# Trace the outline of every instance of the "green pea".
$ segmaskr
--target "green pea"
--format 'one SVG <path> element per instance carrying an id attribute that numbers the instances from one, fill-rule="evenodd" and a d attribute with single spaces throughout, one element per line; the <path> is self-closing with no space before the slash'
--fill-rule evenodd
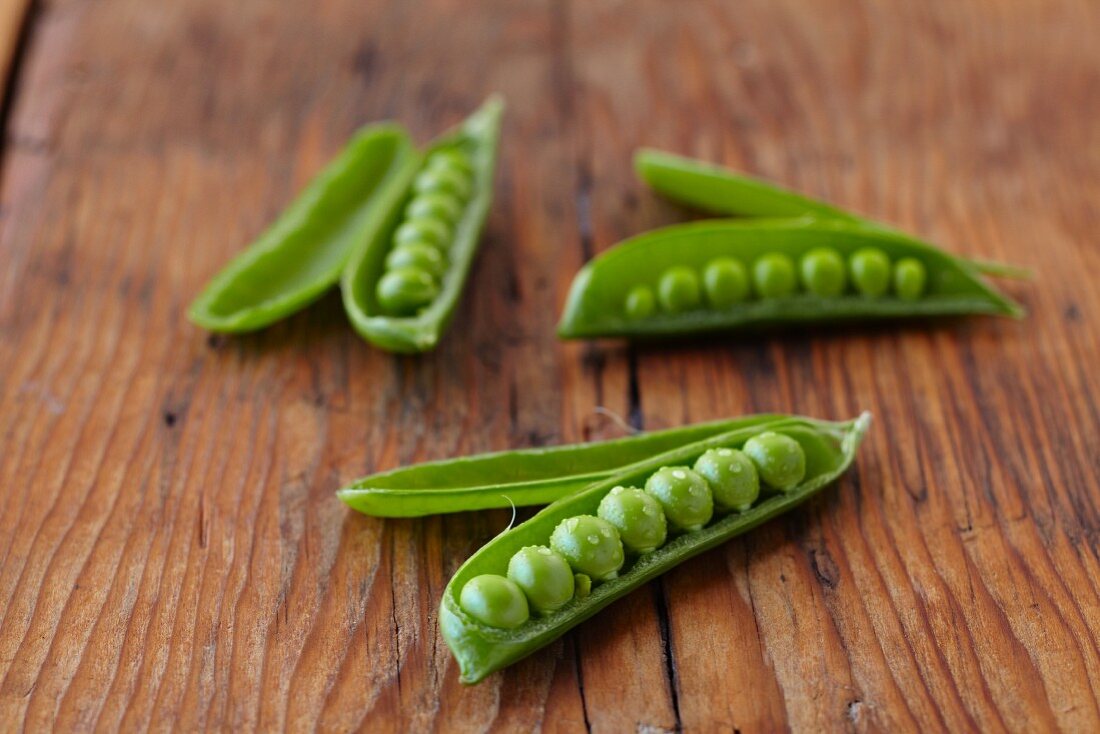
<path id="1" fill-rule="evenodd" d="M 422 171 L 417 177 L 414 183 L 414 190 L 419 194 L 429 194 L 438 193 L 452 196 L 461 201 L 466 200 L 470 193 L 471 184 L 469 176 L 452 167 L 436 166 Z"/>
<path id="2" fill-rule="evenodd" d="M 460 606 L 471 616 L 486 625 L 499 628 L 512 629 L 518 627 L 529 619 L 529 611 L 527 601 L 519 586 L 507 578 L 496 574 L 483 574 L 473 578 L 462 588 L 459 600 Z"/>
<path id="3" fill-rule="evenodd" d="M 692 469 L 678 466 L 661 468 L 649 477 L 645 486 L 645 491 L 657 499 L 669 521 L 676 529 L 687 531 L 697 530 L 706 525 L 712 518 L 714 507 L 712 494 L 706 480 Z"/>
<path id="4" fill-rule="evenodd" d="M 418 268 L 431 274 L 434 278 L 439 279 L 445 271 L 447 264 L 445 259 L 439 250 L 425 243 L 411 242 L 395 247 L 388 255 L 385 262 L 387 270 L 395 270 L 403 268 Z"/>
<path id="5" fill-rule="evenodd" d="M 605 581 L 615 578 L 624 561 L 623 547 L 616 529 L 605 520 L 591 515 L 582 515 L 563 520 L 555 528 L 550 537 L 550 546 L 567 560 L 574 570 L 588 575 L 597 581 Z"/>
<path id="6" fill-rule="evenodd" d="M 701 301 L 699 278 L 693 270 L 684 266 L 675 266 L 665 271 L 661 276 L 658 283 L 658 298 L 663 309 L 668 312 L 674 314 L 699 308 Z"/>
<path id="7" fill-rule="evenodd" d="M 528 546 L 515 553 L 509 561 L 507 575 L 525 594 L 531 606 L 537 611 L 545 614 L 559 609 L 573 598 L 575 585 L 573 572 L 565 558 L 546 546 Z"/>
<path id="8" fill-rule="evenodd" d="M 431 154 L 427 162 L 427 168 L 431 170 L 437 170 L 448 168 L 463 174 L 468 178 L 472 177 L 473 167 L 469 155 L 458 149 L 444 149 Z"/>
<path id="9" fill-rule="evenodd" d="M 446 223 L 437 219 L 429 218 L 421 218 L 407 221 L 399 226 L 394 235 L 393 241 L 395 246 L 411 243 L 419 243 L 428 244 L 442 250 L 446 250 L 449 246 L 451 235 L 451 227 Z"/>
<path id="10" fill-rule="evenodd" d="M 694 470 L 706 479 L 712 491 L 715 504 L 719 509 L 745 511 L 749 509 L 760 494 L 760 483 L 758 473 L 754 464 L 742 451 L 728 448 L 710 449 L 701 455 L 694 465 Z"/>
<path id="11" fill-rule="evenodd" d="M 421 218 L 434 219 L 444 222 L 449 225 L 454 225 L 462 214 L 462 204 L 458 199 L 451 195 L 439 193 L 417 194 L 406 207 L 406 218 L 411 220 Z"/>
<path id="12" fill-rule="evenodd" d="M 914 258 L 902 258 L 896 265 L 894 271 L 894 289 L 900 300 L 911 301 L 917 300 L 923 295 L 927 278 L 927 273 L 924 265 L 918 260 Z"/>
<path id="13" fill-rule="evenodd" d="M 438 294 L 438 287 L 431 274 L 421 269 L 412 267 L 404 267 L 387 272 L 380 278 L 376 290 L 377 299 L 384 312 L 394 315 L 411 315 L 434 300 Z"/>
<path id="14" fill-rule="evenodd" d="M 575 592 L 576 599 L 584 599 L 591 593 L 592 583 L 591 577 L 585 574 L 574 574 Z"/>
<path id="15" fill-rule="evenodd" d="M 790 257 L 781 253 L 770 253 L 760 257 L 753 265 L 753 278 L 756 291 L 761 298 L 770 299 L 784 298 L 793 294 L 796 288 L 795 266 Z"/>
<path id="16" fill-rule="evenodd" d="M 876 298 L 886 293 L 890 285 L 891 266 L 889 257 L 881 250 L 869 247 L 860 249 L 852 255 L 849 261 L 849 266 L 853 283 L 858 291 L 867 298 Z"/>
<path id="17" fill-rule="evenodd" d="M 665 541 L 667 534 L 667 522 L 661 506 L 655 498 L 638 488 L 625 488 L 620 486 L 612 489 L 601 501 L 598 508 L 597 515 L 615 527 L 618 531 L 624 546 L 629 550 L 636 553 L 647 553 L 661 546 Z"/>
<path id="18" fill-rule="evenodd" d="M 641 320 L 649 317 L 656 311 L 656 305 L 654 293 L 648 286 L 641 285 L 633 288 L 627 295 L 624 308 L 627 318 L 634 320 Z"/>
<path id="19" fill-rule="evenodd" d="M 703 274 L 703 281 L 708 303 L 715 308 L 725 308 L 744 301 L 748 298 L 750 286 L 747 272 L 745 266 L 736 259 L 723 257 L 713 260 L 704 267 Z"/>
<path id="20" fill-rule="evenodd" d="M 829 248 L 815 248 L 803 256 L 800 265 L 802 282 L 806 290 L 813 295 L 826 298 L 834 298 L 841 295 L 845 291 L 847 279 L 844 260 L 836 250 Z"/>
<path id="21" fill-rule="evenodd" d="M 743 451 L 754 463 L 761 479 L 769 486 L 782 491 L 788 491 L 796 487 L 804 478 L 806 471 L 806 457 L 802 446 L 792 438 L 783 434 L 767 431 L 751 438 L 744 444 Z"/>

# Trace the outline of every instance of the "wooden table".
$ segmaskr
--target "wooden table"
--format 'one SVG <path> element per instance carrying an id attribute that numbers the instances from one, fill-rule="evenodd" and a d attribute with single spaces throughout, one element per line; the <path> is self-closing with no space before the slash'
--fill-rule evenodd
<path id="1" fill-rule="evenodd" d="M 367 730 L 735 731 L 1100 730 L 1100 27 L 1100 6 L 1086 0 L 702 1 L 512 0 L 404 2 L 236 0 L 49 0 L 35 4 L 16 41 L 5 123 L 0 195 L 0 729 Z M 341 483 L 371 471 L 455 454 L 620 435 L 601 407 L 648 429 L 771 409 L 842 419 L 869 408 L 877 421 L 854 470 L 818 502 L 681 566 L 512 669 L 465 689 L 436 629 L 440 589 L 460 562 L 509 522 L 505 511 L 387 522 L 350 513 L 332 495 Z M 664 347 L 562 344 L 552 331 L 571 276 L 585 260 L 623 237 L 687 216 L 649 193 L 631 175 L 631 151 L 644 143 L 751 170 L 938 241 L 957 252 L 1033 267 L 1036 281 L 1006 286 L 1032 313 L 1024 322 L 990 319 L 714 338 Z M 371 348 L 351 333 L 335 295 L 271 329 L 241 338 L 212 337 L 186 322 L 183 310 L 207 279 L 272 218 L 363 121 L 395 117 L 426 141 L 497 89 L 509 101 L 495 209 L 455 327 L 435 354 L 401 359 Z"/>

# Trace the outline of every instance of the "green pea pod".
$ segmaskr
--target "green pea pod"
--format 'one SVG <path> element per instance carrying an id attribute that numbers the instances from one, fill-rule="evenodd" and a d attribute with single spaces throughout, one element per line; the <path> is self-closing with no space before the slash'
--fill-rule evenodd
<path id="1" fill-rule="evenodd" d="M 360 335 L 375 345 L 395 352 L 414 353 L 433 349 L 451 320 L 471 267 L 491 202 L 503 103 L 499 98 L 493 97 L 453 131 L 432 143 L 426 152 L 425 159 L 431 162 L 436 154 L 457 153 L 468 162 L 471 183 L 463 201 L 441 194 L 413 205 L 414 193 L 408 186 L 385 218 L 378 220 L 346 267 L 341 282 L 345 308 L 354 327 Z M 390 311 L 379 300 L 379 287 L 387 273 L 386 257 L 395 245 L 395 233 L 410 214 L 411 206 L 413 215 L 445 224 L 447 241 L 435 243 L 446 253 L 447 265 L 436 292 L 429 286 L 410 294 L 400 292 L 400 272 L 386 280 L 386 286 L 393 284 L 393 294 L 383 288 L 382 295 L 392 299 Z M 396 313 L 395 309 L 406 308 L 410 313 Z"/>
<path id="2" fill-rule="evenodd" d="M 851 221 L 861 221 L 858 217 L 819 201 L 804 196 L 762 180 L 735 173 L 728 169 L 689 158 L 650 149 L 641 149 L 635 155 L 635 167 L 638 174 L 650 187 L 667 198 L 708 212 L 736 216 L 771 218 L 798 217 L 809 215 L 824 219 L 837 219 Z"/>
<path id="3" fill-rule="evenodd" d="M 971 264 L 903 234 L 848 221 L 808 219 L 772 220 L 722 220 L 702 221 L 655 230 L 622 242 L 586 264 L 574 279 L 558 331 L 563 338 L 626 337 L 650 337 L 789 324 L 973 314 L 1022 315 L 1022 308 L 982 280 Z M 917 301 L 891 293 L 872 298 L 851 289 L 831 297 L 795 290 L 793 263 L 812 251 L 828 248 L 847 260 L 869 250 L 884 254 L 889 262 L 916 261 L 926 274 Z M 774 269 L 784 277 L 760 282 L 764 295 L 718 306 L 693 301 L 684 309 L 653 310 L 642 314 L 628 314 L 630 296 L 639 287 L 660 288 L 666 273 L 702 272 L 712 263 L 732 260 L 750 266 L 762 260 L 770 266 L 778 259 L 785 269 Z"/>
<path id="4" fill-rule="evenodd" d="M 802 418 L 789 418 L 747 426 L 698 441 L 638 463 L 551 504 L 529 520 L 498 535 L 463 564 L 445 587 L 440 607 L 440 630 L 459 664 L 461 682 L 471 684 L 537 650 L 614 601 L 685 560 L 753 528 L 803 502 L 839 477 L 850 465 L 871 418 L 867 413 L 849 422 L 834 423 Z M 805 455 L 805 474 L 801 482 L 786 491 L 765 493 L 747 511 L 717 516 L 703 527 L 674 537 L 656 550 L 629 559 L 616 576 L 594 586 L 589 594 L 578 594 L 555 611 L 527 619 L 521 611 L 511 617 L 508 629 L 479 621 L 462 606 L 461 593 L 468 582 L 480 576 L 498 577 L 506 575 L 511 557 L 525 547 L 546 545 L 557 527 L 571 518 L 595 515 L 602 499 L 616 486 L 642 486 L 648 477 L 664 466 L 689 465 L 709 449 L 742 447 L 747 440 L 772 430 L 796 440 Z"/>
<path id="5" fill-rule="evenodd" d="M 782 416 L 763 414 L 639 434 L 607 441 L 489 453 L 414 465 L 365 477 L 337 491 L 338 497 L 350 507 L 367 515 L 386 517 L 412 517 L 434 514 L 549 503 L 618 472 L 624 467 L 647 458 L 714 435 L 777 420 Z"/>
<path id="6" fill-rule="evenodd" d="M 651 188 L 671 200 L 711 213 L 746 217 L 773 218 L 810 216 L 816 218 L 852 222 L 887 230 L 891 228 L 776 185 L 720 166 L 652 149 L 640 149 L 634 159 L 636 172 Z M 1029 278 L 1031 272 L 1011 265 L 970 259 L 971 266 L 982 274 L 1010 278 Z"/>
<path id="7" fill-rule="evenodd" d="M 243 332 L 260 329 L 303 308 L 336 284 L 353 249 L 386 213 L 386 205 L 396 192 L 403 190 L 416 165 L 417 156 L 405 132 L 393 124 L 381 124 L 363 127 L 334 161 L 313 180 L 267 231 L 216 275 L 188 309 L 191 321 L 214 332 Z"/>

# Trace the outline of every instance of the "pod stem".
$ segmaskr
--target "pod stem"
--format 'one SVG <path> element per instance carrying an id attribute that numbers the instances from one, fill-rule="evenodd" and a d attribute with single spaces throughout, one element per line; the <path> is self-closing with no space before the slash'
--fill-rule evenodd
<path id="1" fill-rule="evenodd" d="M 1009 279 L 1022 280 L 1032 280 L 1034 277 L 1034 273 L 1031 269 L 1000 262 L 977 259 L 968 259 L 967 262 L 978 272 L 984 275 Z"/>

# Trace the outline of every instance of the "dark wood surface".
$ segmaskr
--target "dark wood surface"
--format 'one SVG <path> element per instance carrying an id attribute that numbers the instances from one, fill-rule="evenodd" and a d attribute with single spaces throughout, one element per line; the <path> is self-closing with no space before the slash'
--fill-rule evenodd
<path id="1" fill-rule="evenodd" d="M 626 2 L 564 0 L 398 1 L 49 0 L 35 3 L 18 49 L 4 127 L 0 225 L 0 730 L 321 730 L 775 731 L 1100 730 L 1100 246 L 1100 6 L 1086 0 Z M 507 511 L 392 522 L 348 513 L 332 491 L 355 476 L 425 458 L 619 435 L 601 407 L 647 429 L 771 409 L 839 419 L 869 408 L 877 421 L 853 471 L 817 502 L 679 567 L 515 667 L 465 689 L 436 629 L 439 590 L 459 563 L 509 522 Z M 936 240 L 957 252 L 1033 267 L 1036 281 L 1006 285 L 1032 312 L 1026 321 L 978 319 L 700 340 L 661 347 L 559 344 L 552 331 L 571 276 L 586 259 L 624 237 L 686 216 L 648 193 L 631 175 L 631 151 L 642 143 L 718 161 L 777 180 Z M 424 141 L 461 118 L 493 90 L 509 101 L 495 207 L 456 325 L 435 353 L 412 359 L 383 354 L 354 337 L 335 295 L 267 331 L 239 338 L 212 337 L 185 322 L 184 308 L 210 276 L 263 227 L 363 121 L 394 117 Z"/>

